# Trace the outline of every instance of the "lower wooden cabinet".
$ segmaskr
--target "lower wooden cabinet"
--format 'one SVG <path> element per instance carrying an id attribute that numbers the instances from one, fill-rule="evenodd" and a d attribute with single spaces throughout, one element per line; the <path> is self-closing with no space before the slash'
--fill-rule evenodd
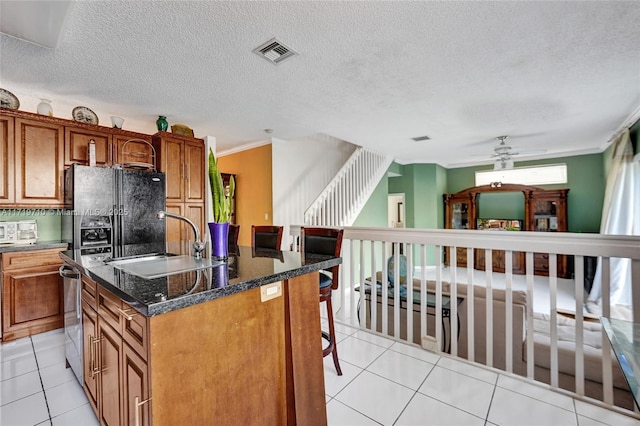
<path id="1" fill-rule="evenodd" d="M 146 361 L 147 355 L 138 353 L 126 342 L 133 342 L 137 348 L 147 348 L 147 320 L 140 314 L 131 309 L 127 304 L 101 287 L 97 285 L 97 298 L 93 299 L 83 294 L 84 380 L 84 389 L 93 409 L 102 425 L 149 425 L 149 391 L 148 368 Z M 91 282 L 88 278 L 83 276 L 83 282 Z"/>
<path id="2" fill-rule="evenodd" d="M 2 341 L 8 341 L 63 327 L 64 318 L 63 297 L 63 282 L 58 270 L 62 262 L 58 254 L 62 249 L 39 250 L 2 253 Z"/>
<path id="3" fill-rule="evenodd" d="M 84 339 L 84 389 L 101 424 L 172 426 L 181 425 L 327 425 L 321 343 L 315 331 L 321 327 L 317 292 L 318 272 L 291 278 L 279 283 L 282 295 L 263 301 L 261 288 L 256 288 L 150 317 L 143 316 L 103 287 L 83 275 L 82 296 Z M 178 293 L 188 282 L 179 284 L 172 279 Z M 207 280 L 203 279 L 196 285 L 206 285 Z"/>
<path id="4" fill-rule="evenodd" d="M 504 250 L 492 250 L 492 271 L 502 273 L 506 272 L 506 255 Z M 522 252 L 512 252 L 512 273 L 517 274 L 526 274 L 525 259 L 525 254 Z M 486 270 L 486 263 L 485 250 L 480 249 L 476 249 L 474 257 L 475 259 L 475 269 L 482 270 Z"/>

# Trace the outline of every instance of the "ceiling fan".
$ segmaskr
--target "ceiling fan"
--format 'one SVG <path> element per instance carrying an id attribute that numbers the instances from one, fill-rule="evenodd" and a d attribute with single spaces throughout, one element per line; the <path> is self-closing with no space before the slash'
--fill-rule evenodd
<path id="1" fill-rule="evenodd" d="M 512 169 L 514 166 L 514 162 L 513 157 L 519 155 L 532 155 L 545 153 L 547 150 L 534 150 L 514 152 L 512 147 L 506 144 L 506 139 L 510 136 L 505 135 L 496 137 L 499 142 L 498 146 L 494 147 L 494 153 L 490 155 L 491 158 L 495 158 L 494 170 L 499 170 Z"/>

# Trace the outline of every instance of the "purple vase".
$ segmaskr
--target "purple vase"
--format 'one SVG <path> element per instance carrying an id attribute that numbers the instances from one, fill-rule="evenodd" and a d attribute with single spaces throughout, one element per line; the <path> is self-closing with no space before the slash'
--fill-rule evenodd
<path id="1" fill-rule="evenodd" d="M 228 222 L 222 223 L 216 223 L 210 222 L 208 224 L 210 233 L 212 250 L 211 257 L 219 260 L 223 260 L 228 258 L 228 238 L 229 224 Z"/>

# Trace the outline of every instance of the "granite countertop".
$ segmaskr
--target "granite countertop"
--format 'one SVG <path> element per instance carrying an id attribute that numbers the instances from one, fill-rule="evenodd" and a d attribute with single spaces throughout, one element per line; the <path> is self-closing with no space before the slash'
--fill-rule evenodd
<path id="1" fill-rule="evenodd" d="M 38 240 L 36 243 L 30 244 L 0 244 L 0 253 L 25 251 L 36 250 L 50 249 L 55 248 L 68 248 L 68 242 L 62 242 L 59 240 L 46 241 L 42 241 Z"/>
<path id="2" fill-rule="evenodd" d="M 220 265 L 198 271 L 185 272 L 154 279 L 148 279 L 129 273 L 105 263 L 98 256 L 84 255 L 78 250 L 69 250 L 61 252 L 62 259 L 129 304 L 145 316 L 154 316 L 237 293 L 323 269 L 328 269 L 341 263 L 342 259 L 331 256 L 317 255 L 301 257 L 300 252 L 263 250 L 257 252 L 250 247 L 241 246 Z"/>

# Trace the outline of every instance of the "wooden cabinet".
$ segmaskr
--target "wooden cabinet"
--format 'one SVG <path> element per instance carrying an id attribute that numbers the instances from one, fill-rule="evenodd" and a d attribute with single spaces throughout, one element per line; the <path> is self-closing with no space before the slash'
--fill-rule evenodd
<path id="1" fill-rule="evenodd" d="M 524 196 L 524 216 L 521 229 L 528 231 L 563 232 L 568 231 L 567 216 L 567 197 L 568 189 L 550 190 L 530 186 L 510 184 L 501 184 L 474 187 L 466 189 L 457 193 L 444 195 L 445 213 L 445 229 L 478 229 L 478 219 L 484 219 L 478 207 L 479 198 L 484 193 L 507 192 L 522 192 Z M 534 253 L 534 273 L 538 275 L 548 275 L 549 269 L 549 254 Z M 492 250 L 491 268 L 495 272 L 505 272 L 506 259 L 504 250 Z M 525 254 L 521 252 L 512 252 L 512 272 L 516 274 L 526 274 Z M 558 255 L 557 273 L 558 277 L 567 278 L 571 275 L 568 266 L 567 256 Z M 485 270 L 486 265 L 485 249 L 475 249 L 474 254 L 474 269 Z M 457 266 L 466 268 L 466 249 L 457 249 Z M 445 263 L 449 265 L 450 253 L 448 248 L 445 252 Z M 504 220 L 509 223 L 514 221 Z"/>
<path id="2" fill-rule="evenodd" d="M 83 128 L 69 127 L 65 127 L 65 167 L 75 163 L 85 165 L 89 165 L 88 149 L 90 141 L 95 142 L 96 158 L 96 165 L 103 166 L 110 166 L 113 164 L 112 157 L 112 135 L 106 131 L 90 130 Z"/>
<path id="3" fill-rule="evenodd" d="M 109 167 L 118 164 L 135 169 L 158 169 L 158 163 L 151 144 L 153 136 L 134 132 L 19 111 L 0 108 L 0 208 L 64 208 L 64 169 L 75 163 L 88 166 L 88 150 L 90 140 L 96 143 L 96 165 Z M 168 165 L 180 171 L 182 177 L 175 182 L 181 192 L 176 199 L 183 203 L 187 202 L 204 203 L 204 178 L 199 176 L 204 173 L 204 142 L 200 139 L 179 137 L 175 140 L 180 142 L 178 152 L 169 152 Z M 141 163 L 154 165 L 152 167 L 141 167 Z M 175 136 L 164 131 L 163 135 Z"/>
<path id="4" fill-rule="evenodd" d="M 101 424 L 106 425 L 150 425 L 148 402 L 150 393 L 148 366 L 146 361 L 148 356 L 148 332 L 147 319 L 114 295 L 83 275 L 82 307 L 83 311 L 84 359 L 84 390 Z"/>
<path id="5" fill-rule="evenodd" d="M 158 170 L 166 174 L 166 194 L 167 210 L 190 218 L 199 228 L 203 239 L 206 234 L 205 221 L 206 214 L 205 207 L 205 183 L 206 159 L 204 141 L 200 139 L 178 136 L 164 132 L 160 132 L 153 137 L 153 146 L 156 152 Z M 185 222 L 171 223 L 176 221 L 172 219 L 167 219 L 167 241 L 181 241 L 194 240 L 193 231 Z"/>
<path id="6" fill-rule="evenodd" d="M 151 164 L 156 167 L 155 155 L 151 143 L 151 136 L 128 134 L 114 134 L 114 164 L 120 164 L 125 165 L 137 163 Z"/>
<path id="7" fill-rule="evenodd" d="M 63 307 L 63 282 L 58 270 L 62 262 L 57 253 L 65 249 L 53 249 L 2 253 L 2 331 L 4 342 L 63 327 L 64 316 Z"/>
<path id="8" fill-rule="evenodd" d="M 504 250 L 492 250 L 492 263 L 491 261 L 492 271 L 504 273 L 506 270 L 506 254 Z M 515 274 L 526 274 L 525 263 L 525 256 L 523 252 L 512 252 L 512 272 Z M 474 268 L 480 270 L 486 270 L 486 261 L 485 250 L 480 249 L 474 251 Z"/>
<path id="9" fill-rule="evenodd" d="M 14 120 L 12 117 L 0 116 L 0 205 L 5 205 L 14 203 L 15 190 L 14 183 Z"/>
<path id="10" fill-rule="evenodd" d="M 41 121 L 20 118 L 15 120 L 15 204 L 33 207 L 63 207 L 64 203 L 63 195 L 64 181 L 64 129 L 62 125 Z"/>
<path id="11" fill-rule="evenodd" d="M 93 141 L 96 146 L 96 165 L 101 166 L 125 165 L 125 169 L 129 165 L 149 164 L 155 167 L 155 156 L 151 144 L 151 136 L 121 130 L 93 128 L 82 127 L 65 126 L 65 167 L 75 163 L 89 166 L 88 150 L 89 142 Z"/>
<path id="12" fill-rule="evenodd" d="M 229 425 L 242 424 L 277 425 L 296 424 L 303 425 L 326 424 L 321 342 L 313 331 L 321 328 L 317 290 L 318 272 L 312 272 L 267 285 L 282 290 L 276 297 L 263 298 L 263 288 L 255 288 L 149 317 L 142 316 L 119 298 L 85 275 L 82 276 L 82 299 L 84 347 L 84 390 L 102 425 Z M 189 292 L 193 287 L 208 288 L 212 283 L 199 271 L 188 274 L 178 274 L 167 277 L 168 298 Z M 251 342 L 251 350 L 247 350 L 247 342 Z"/>
<path id="13" fill-rule="evenodd" d="M 540 232 L 565 232 L 568 230 L 567 215 L 567 197 L 568 189 L 562 190 L 534 191 L 528 201 L 529 204 L 527 220 L 529 221 L 527 228 L 528 229 Z M 549 254 L 545 253 L 534 253 L 534 270 L 537 275 L 549 276 Z M 560 277 L 569 278 L 571 274 L 567 255 L 557 255 L 557 275 Z"/>

